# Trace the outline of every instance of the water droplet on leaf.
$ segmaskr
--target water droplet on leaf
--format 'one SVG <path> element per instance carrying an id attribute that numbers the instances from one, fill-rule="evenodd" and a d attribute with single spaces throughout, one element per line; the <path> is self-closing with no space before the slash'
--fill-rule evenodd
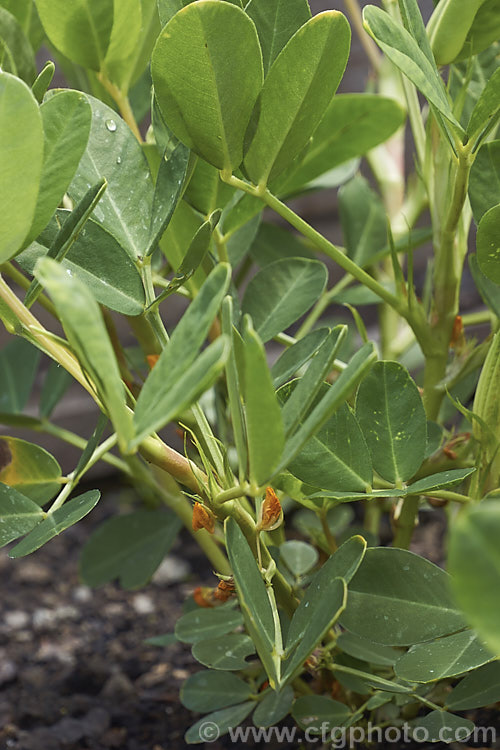
<path id="1" fill-rule="evenodd" d="M 111 132 L 115 132 L 117 130 L 117 126 L 116 122 L 112 119 L 106 120 L 105 124 L 107 129 Z"/>

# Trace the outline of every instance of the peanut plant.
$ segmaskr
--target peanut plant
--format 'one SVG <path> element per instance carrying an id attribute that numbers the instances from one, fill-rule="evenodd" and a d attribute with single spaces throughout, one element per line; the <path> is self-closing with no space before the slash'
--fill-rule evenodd
<path id="1" fill-rule="evenodd" d="M 273 726 L 289 714 L 303 730 L 327 726 L 333 740 L 340 729 L 368 722 L 410 724 L 436 742 L 444 725 L 467 737 L 475 725 L 459 714 L 500 700 L 500 450 L 500 139 L 500 0 L 439 0 L 426 27 L 416 0 L 385 0 L 360 10 L 355 0 L 313 16 L 306 0 L 0 0 L 0 318 L 11 339 L 0 355 L 0 423 L 56 437 L 81 449 L 81 459 L 65 477 L 56 459 L 40 446 L 15 437 L 0 437 L 0 541 L 15 559 L 32 553 L 92 511 L 101 498 L 98 489 L 74 494 L 90 467 L 105 460 L 137 487 L 145 507 L 113 517 L 93 532 L 81 554 L 81 578 L 94 587 L 116 578 L 128 589 L 148 582 L 183 526 L 195 537 L 214 572 L 213 586 L 197 588 L 174 632 L 204 668 L 188 678 L 180 696 L 185 706 L 204 715 L 186 733 L 187 743 L 201 742 L 200 727 L 208 718 L 221 734 L 251 717 L 257 727 Z M 326 189 L 337 190 L 344 246 L 334 245 L 290 207 L 290 199 Z M 101 413 L 90 441 L 59 426 L 51 415 L 72 380 L 88 393 Z M 409 550 L 419 513 L 436 514 L 442 506 L 447 520 L 448 572 Z M 352 26 L 366 52 L 370 73 L 367 93 L 336 93 L 349 59 Z M 464 313 L 459 293 L 466 264 L 484 306 Z M 39 396 L 38 417 L 25 412 L 41 355 L 50 362 Z M 371 304 L 378 324 L 371 342 L 362 311 Z M 164 428 L 172 422 L 183 430 L 184 444 L 174 446 Z M 34 52 L 47 45 L 52 59 L 37 73 Z M 424 279 L 414 273 L 415 263 L 431 244 Z M 50 88 L 56 65 L 71 88 Z"/>

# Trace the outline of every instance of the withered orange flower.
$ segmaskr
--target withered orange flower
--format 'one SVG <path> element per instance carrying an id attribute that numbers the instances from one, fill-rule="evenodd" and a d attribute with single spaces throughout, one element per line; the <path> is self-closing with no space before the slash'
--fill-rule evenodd
<path id="1" fill-rule="evenodd" d="M 192 596 L 195 602 L 199 607 L 208 608 L 213 608 L 214 605 L 212 601 L 213 597 L 213 590 L 209 587 L 203 587 L 199 586 L 194 589 Z"/>
<path id="2" fill-rule="evenodd" d="M 150 370 L 152 370 L 158 360 L 160 355 L 158 354 L 152 354 L 150 355 L 146 355 L 146 359 L 149 366 Z"/>
<path id="3" fill-rule="evenodd" d="M 234 595 L 235 591 L 235 586 L 233 580 L 220 580 L 218 586 L 213 593 L 214 598 L 221 602 L 225 602 Z"/>
<path id="4" fill-rule="evenodd" d="M 261 506 L 258 527 L 259 530 L 269 531 L 278 527 L 282 520 L 282 508 L 279 500 L 274 490 L 270 486 L 266 490 L 265 498 Z"/>
<path id="5" fill-rule="evenodd" d="M 205 529 L 213 535 L 215 527 L 215 519 L 201 503 L 196 502 L 193 508 L 192 527 L 195 532 L 201 529 Z"/>

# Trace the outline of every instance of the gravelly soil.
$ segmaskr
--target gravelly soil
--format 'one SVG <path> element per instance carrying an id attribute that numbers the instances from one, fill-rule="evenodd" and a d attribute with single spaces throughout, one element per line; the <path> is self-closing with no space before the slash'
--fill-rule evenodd
<path id="1" fill-rule="evenodd" d="M 162 649 L 145 644 L 146 638 L 172 631 L 186 598 L 197 583 L 215 584 L 209 567 L 188 536 L 181 539 L 150 585 L 138 592 L 126 592 L 111 584 L 94 591 L 82 585 L 78 576 L 78 554 L 91 529 L 109 513 L 109 505 L 103 505 L 83 522 L 70 529 L 30 557 L 11 561 L 4 550 L 0 550 L 0 578 L 2 582 L 0 605 L 0 750 L 107 750 L 112 747 L 127 750 L 175 750 L 186 747 L 183 739 L 184 731 L 198 718 L 179 703 L 178 692 L 183 680 L 198 667 L 192 658 L 189 647 L 179 644 Z M 436 560 L 442 529 L 442 525 L 430 524 L 417 535 L 416 548 L 423 554 L 430 541 Z M 232 747 L 301 747 L 297 742 L 232 742 L 226 737 L 205 746 L 216 750 Z M 481 716 L 485 724 L 498 723 L 498 713 L 490 711 Z M 421 745 L 406 746 L 427 750 Z"/>

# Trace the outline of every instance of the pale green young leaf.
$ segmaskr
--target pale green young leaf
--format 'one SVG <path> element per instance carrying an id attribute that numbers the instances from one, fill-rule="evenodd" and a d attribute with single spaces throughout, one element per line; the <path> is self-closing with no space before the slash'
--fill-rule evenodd
<path id="1" fill-rule="evenodd" d="M 100 499 L 100 492 L 96 490 L 91 490 L 65 503 L 62 507 L 50 514 L 46 514 L 45 518 L 20 542 L 10 551 L 9 557 L 14 558 L 22 557 L 32 553 L 66 529 L 79 521 L 92 510 Z"/>
<path id="2" fill-rule="evenodd" d="M 110 107 L 93 97 L 87 96 L 92 108 L 92 124 L 88 143 L 74 178 L 67 192 L 76 203 L 83 198 L 89 187 L 104 177 L 108 183 L 106 191 L 93 215 L 94 220 L 105 228 L 118 242 L 134 261 L 143 256 L 148 245 L 154 193 L 153 181 L 144 155 L 140 145 L 128 126 Z"/>
<path id="3" fill-rule="evenodd" d="M 479 149 L 471 169 L 469 184 L 469 196 L 475 221 L 478 225 L 482 217 L 489 209 L 500 203 L 500 140 L 494 140 L 486 143 Z"/>
<path id="4" fill-rule="evenodd" d="M 435 69 L 434 57 L 426 30 L 418 4 L 417 0 L 399 0 L 399 7 L 404 27 L 416 42 L 419 48 L 424 54 Z"/>
<path id="5" fill-rule="evenodd" d="M 222 673 L 210 670 L 203 670 L 190 675 L 181 687 L 180 696 L 181 703 L 187 708 L 193 711 L 206 712 L 221 709 L 247 700 L 251 695 L 251 686 L 233 673 Z"/>
<path id="6" fill-rule="evenodd" d="M 478 227 L 476 240 L 477 246 L 477 259 L 479 267 L 486 277 L 496 284 L 500 284 L 500 203 L 487 211 L 482 217 Z"/>
<path id="7" fill-rule="evenodd" d="M 138 588 L 147 584 L 174 542 L 181 525 L 179 519 L 170 512 L 155 510 L 140 510 L 108 519 L 93 532 L 83 548 L 80 563 L 80 574 L 84 583 L 92 587 L 97 587 L 118 578 L 123 589 Z"/>
<path id="8" fill-rule="evenodd" d="M 485 664 L 495 658 L 481 642 L 473 631 L 469 630 L 464 631 L 425 643 L 416 644 L 398 659 L 394 667 L 397 676 L 410 682 L 417 682 L 426 683 L 453 677 L 472 670 Z"/>
<path id="9" fill-rule="evenodd" d="M 27 85 L 10 74 L 0 72 L 0 131 L 2 135 L 0 142 L 0 162 L 1 166 L 0 183 L 0 262 L 5 262 L 20 251 L 31 226 L 35 211 L 42 168 L 44 141 L 42 120 L 36 100 Z"/>
<path id="10" fill-rule="evenodd" d="M 64 90 L 56 93 L 40 106 L 44 131 L 44 155 L 39 194 L 33 223 L 26 241 L 30 242 L 38 236 L 48 223 L 62 199 L 75 173 L 88 141 L 91 122 L 91 109 L 85 95 L 75 91 Z"/>
<path id="11" fill-rule="evenodd" d="M 193 0 L 157 0 L 158 4 L 159 13 L 162 25 L 164 25 L 180 10 L 195 1 Z M 234 4 L 241 8 L 244 8 L 244 0 L 224 0 L 227 2 Z"/>
<path id="12" fill-rule="evenodd" d="M 255 23 L 262 51 L 264 67 L 264 73 L 266 74 L 279 53 L 296 31 L 311 18 L 311 12 L 307 0 L 250 0 L 246 6 L 245 11 Z"/>
<path id="13" fill-rule="evenodd" d="M 55 72 L 55 65 L 52 61 L 48 61 L 43 68 L 33 83 L 32 88 L 32 92 L 39 104 L 41 104 L 53 79 Z"/>
<path id="14" fill-rule="evenodd" d="M 28 401 L 35 378 L 40 355 L 39 351 L 24 339 L 12 338 L 0 352 L 0 413 L 17 413 L 23 411 Z"/>
<path id="15" fill-rule="evenodd" d="M 133 429 L 131 417 L 126 405 L 125 391 L 116 359 L 99 306 L 89 290 L 81 281 L 69 275 L 61 266 L 51 259 L 43 258 L 38 261 L 35 271 L 35 276 L 50 293 L 70 343 L 84 368 L 92 380 L 117 433 L 121 449 L 125 450 L 132 437 Z"/>
<path id="16" fill-rule="evenodd" d="M 450 588 L 450 578 L 444 571 L 425 559 L 408 551 L 395 548 L 369 548 L 362 563 L 350 584 L 347 607 L 341 618 L 341 624 L 348 630 L 362 637 L 381 644 L 397 646 L 410 645 L 453 633 L 463 629 L 465 624 L 462 613 L 452 599 Z"/>
<path id="17" fill-rule="evenodd" d="M 169 21 L 157 41 L 152 58 L 152 73 L 156 96 L 166 122 L 178 139 L 216 168 L 230 170 L 239 167 L 243 158 L 243 141 L 253 108 L 262 85 L 262 58 L 256 30 L 252 21 L 241 9 L 231 3 L 212 0 L 200 0 L 186 6 Z"/>
<path id="18" fill-rule="evenodd" d="M 30 23 L 33 13 L 33 0 L 1 0 L 0 5 L 15 17 L 25 33 L 29 32 Z"/>
<path id="19" fill-rule="evenodd" d="M 36 69 L 33 51 L 25 32 L 15 16 L 5 8 L 0 6 L 0 61 L 1 67 L 4 71 L 16 75 L 30 86 L 32 85 L 36 77 Z"/>
<path id="20" fill-rule="evenodd" d="M 281 412 L 266 359 L 266 353 L 261 341 L 251 325 L 250 319 L 246 317 L 244 335 L 244 377 L 243 398 L 245 406 L 250 479 L 259 486 L 270 480 L 280 460 L 284 445 L 284 428 Z"/>
<path id="21" fill-rule="evenodd" d="M 363 155 L 372 148 L 384 142 L 403 125 L 406 113 L 397 101 L 377 94 L 337 94 L 330 103 L 318 127 L 312 136 L 310 144 L 305 153 L 296 159 L 290 168 L 290 174 L 283 175 L 283 183 L 279 179 L 280 192 L 293 193 L 332 169 L 350 160 Z"/>
<path id="22" fill-rule="evenodd" d="M 276 261 L 265 267 L 254 276 L 247 287 L 242 303 L 242 311 L 251 315 L 256 331 L 264 343 L 281 332 L 285 330 L 308 310 L 320 296 L 326 284 L 328 274 L 325 266 L 321 262 L 304 258 L 290 258 Z"/>
<path id="23" fill-rule="evenodd" d="M 414 84 L 437 110 L 461 132 L 461 129 L 453 114 L 444 86 L 435 66 L 429 59 L 405 28 L 397 24 L 388 13 L 377 7 L 370 5 L 364 8 L 363 15 L 365 29 L 372 36 L 384 53 Z"/>
<path id="24" fill-rule="evenodd" d="M 473 626 L 489 648 L 495 653 L 500 653 L 500 636 L 498 626 L 500 615 L 500 601 L 497 594 L 500 589 L 500 549 L 498 545 L 498 536 L 500 529 L 500 500 L 488 500 L 457 518 L 449 537 L 449 569 L 452 576 L 453 589 L 457 600 L 463 611 L 468 622 Z"/>
<path id="25" fill-rule="evenodd" d="M 15 437 L 0 437 L 0 482 L 10 486 L 38 505 L 42 505 L 54 497 L 61 488 L 61 467 L 53 456 L 40 446 Z"/>
<path id="26" fill-rule="evenodd" d="M 493 43 L 500 39 L 500 0 L 484 0 L 474 17 L 472 24 L 469 29 L 462 48 L 455 58 L 454 62 L 467 59 L 480 53 L 485 50 Z"/>
<path id="27" fill-rule="evenodd" d="M 121 87 L 130 75 L 130 70 L 133 66 L 129 58 L 140 48 L 140 37 L 142 29 L 142 5 L 141 0 L 113 0 L 113 22 L 109 42 L 101 68 L 111 79 Z"/>
<path id="28" fill-rule="evenodd" d="M 0 548 L 14 540 L 28 533 L 43 520 L 45 514 L 37 504 L 13 488 L 6 485 L 0 482 Z"/>
<path id="29" fill-rule="evenodd" d="M 350 28 L 345 17 L 339 11 L 326 11 L 312 18 L 295 33 L 275 60 L 265 80 L 247 136 L 249 140 L 244 161 L 245 171 L 255 184 L 264 184 L 281 173 L 304 148 L 319 124 L 339 84 L 347 62 L 350 44 Z"/>
<path id="30" fill-rule="evenodd" d="M 356 400 L 356 416 L 371 454 L 374 468 L 383 478 L 392 483 L 400 483 L 411 478 L 419 468 L 424 458 L 426 448 L 427 422 L 424 407 L 416 385 L 405 368 L 395 362 L 378 362 L 360 386 Z"/>

